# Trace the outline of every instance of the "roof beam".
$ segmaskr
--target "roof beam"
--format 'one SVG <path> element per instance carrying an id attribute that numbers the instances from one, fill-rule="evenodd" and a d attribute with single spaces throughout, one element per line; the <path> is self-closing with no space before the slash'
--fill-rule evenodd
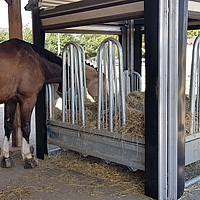
<path id="1" fill-rule="evenodd" d="M 133 1 L 111 0 L 108 5 L 108 1 L 103 0 L 99 1 L 97 0 L 95 5 L 92 4 L 83 6 L 75 7 L 71 6 L 67 7 L 65 5 L 58 7 L 51 12 L 51 10 L 46 10 L 49 12 L 41 11 L 40 17 L 42 22 L 43 30 L 49 30 L 72 27 L 89 25 L 103 23 L 107 22 L 133 18 L 142 18 L 144 9 L 144 1 Z"/>

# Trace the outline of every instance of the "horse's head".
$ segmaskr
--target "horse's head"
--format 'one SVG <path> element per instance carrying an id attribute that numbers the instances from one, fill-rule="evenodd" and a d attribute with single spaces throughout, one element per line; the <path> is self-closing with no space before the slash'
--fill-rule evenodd
<path id="1" fill-rule="evenodd" d="M 89 94 L 96 102 L 98 99 L 98 72 L 92 67 L 88 65 L 85 66 L 86 72 L 86 86 Z M 57 91 L 57 93 L 61 98 L 62 96 L 62 84 L 59 84 Z M 103 79 L 104 95 L 105 93 L 105 76 L 103 73 Z"/>

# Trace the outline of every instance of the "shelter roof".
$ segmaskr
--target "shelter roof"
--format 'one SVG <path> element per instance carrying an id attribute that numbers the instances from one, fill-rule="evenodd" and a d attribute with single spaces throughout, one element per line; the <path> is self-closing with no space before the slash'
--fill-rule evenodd
<path id="1" fill-rule="evenodd" d="M 25 8 L 27 10 L 31 10 L 35 7 L 39 7 L 42 9 L 40 13 L 40 17 L 42 21 L 42 25 L 44 30 L 48 32 L 76 33 L 87 33 L 114 34 L 120 34 L 123 26 L 127 26 L 126 25 L 127 20 L 134 19 L 138 21 L 136 22 L 142 25 L 144 24 L 144 0 L 103 0 L 38 0 L 29 0 L 29 1 Z M 188 29 L 200 29 L 200 0 L 188 0 Z"/>

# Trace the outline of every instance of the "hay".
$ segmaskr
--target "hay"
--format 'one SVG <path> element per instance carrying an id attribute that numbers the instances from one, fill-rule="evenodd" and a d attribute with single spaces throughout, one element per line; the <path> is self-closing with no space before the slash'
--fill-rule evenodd
<path id="1" fill-rule="evenodd" d="M 68 150 L 69 151 L 51 154 L 43 160 L 40 160 L 40 166 L 44 166 L 49 169 L 54 167 L 61 169 L 58 176 L 59 182 L 66 184 L 66 185 L 80 187 L 83 192 L 91 195 L 91 193 L 96 194 L 104 192 L 105 189 L 111 189 L 117 187 L 118 191 L 115 192 L 119 195 L 126 194 L 131 194 L 144 195 L 144 172 L 140 171 L 130 172 L 126 166 L 119 165 L 114 163 L 107 164 L 103 163 L 101 159 L 96 158 L 89 156 L 86 158 L 80 156 L 79 153 Z M 71 177 L 68 172 L 70 170 L 74 171 L 90 177 L 87 181 L 87 183 L 83 182 L 78 182 L 75 177 Z M 55 180 L 55 176 L 51 175 L 53 180 Z"/>
<path id="2" fill-rule="evenodd" d="M 14 197 L 18 199 L 22 199 L 22 196 L 27 196 L 31 194 L 31 193 L 40 192 L 51 192 L 51 187 L 49 186 L 38 187 L 34 186 L 8 186 L 7 188 L 0 191 L 0 199 L 8 200 L 9 199 L 14 198 Z"/>
<path id="3" fill-rule="evenodd" d="M 125 100 L 126 102 L 126 125 L 122 127 L 119 128 L 119 124 L 115 123 L 117 121 L 118 123 L 118 115 L 116 120 L 114 118 L 114 131 L 123 134 L 123 136 L 137 137 L 144 138 L 145 136 L 145 93 L 143 92 L 133 92 L 128 95 L 127 95 Z M 91 102 L 90 100 L 86 99 L 85 100 L 85 112 L 86 126 L 87 128 L 96 129 L 97 127 L 97 113 L 98 103 L 96 102 Z M 186 134 L 189 134 L 190 130 L 191 120 L 191 115 L 189 107 L 190 101 L 190 100 L 188 95 L 187 94 L 185 99 L 186 109 L 186 117 L 185 126 Z M 62 121 L 62 115 L 61 111 L 57 108 L 55 106 L 54 111 L 54 117 L 53 119 L 57 120 Z M 104 123 L 104 130 L 107 130 L 108 124 L 106 126 Z"/>

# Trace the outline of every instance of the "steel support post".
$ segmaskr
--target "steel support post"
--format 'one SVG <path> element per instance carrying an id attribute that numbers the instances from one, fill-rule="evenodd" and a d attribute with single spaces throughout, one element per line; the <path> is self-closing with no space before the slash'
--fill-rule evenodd
<path id="1" fill-rule="evenodd" d="M 138 72 L 141 76 L 141 67 L 142 51 L 142 38 L 141 29 L 141 25 L 137 25 L 135 24 L 134 40 L 134 71 Z"/>
<path id="2" fill-rule="evenodd" d="M 132 75 L 134 71 L 134 20 L 128 20 L 127 38 L 127 61 L 128 69 L 130 72 L 130 90 L 131 92 L 135 91 L 134 82 L 135 82 L 134 80 L 134 76 L 132 76 Z"/>
<path id="3" fill-rule="evenodd" d="M 146 60 L 146 81 L 145 104 L 145 194 L 153 198 L 158 198 L 158 33 L 159 5 L 159 1 L 155 0 L 144 0 L 144 13 L 145 21 L 144 19 L 145 29 L 145 44 L 146 52 L 145 56 Z"/>
<path id="4" fill-rule="evenodd" d="M 188 14 L 188 0 L 179 0 L 179 12 L 178 25 L 179 23 L 178 30 L 178 81 L 178 133 L 178 142 L 177 140 L 178 146 L 178 151 L 177 149 L 178 155 L 177 154 L 178 159 L 178 163 L 177 178 L 177 198 L 178 198 L 183 194 L 185 182 L 185 125 L 185 95 L 186 63 L 186 56 L 187 40 L 187 36 Z"/>
<path id="5" fill-rule="evenodd" d="M 182 195 L 184 190 L 185 152 L 185 131 L 184 127 L 185 119 L 185 78 L 187 26 L 187 8 L 188 2 L 183 0 L 153 1 L 145 0 L 145 22 L 146 44 L 146 83 L 145 116 L 145 162 L 146 184 L 145 191 L 148 196 L 158 199 L 177 199 Z"/>
<path id="6" fill-rule="evenodd" d="M 169 0 L 169 30 L 169 58 L 168 81 L 168 195 L 170 199 L 176 199 L 177 197 L 177 162 L 177 144 L 178 128 L 177 124 L 178 120 L 178 65 L 178 23 L 179 9 L 178 4 L 179 6 L 179 0 Z"/>
<path id="7" fill-rule="evenodd" d="M 44 85 L 38 96 L 36 106 L 36 149 L 37 157 L 41 159 L 44 159 L 44 154 L 47 154 L 47 137 L 46 118 L 45 98 L 45 88 Z M 42 47 L 44 47 L 45 32 L 41 30 L 41 21 L 39 17 L 39 8 L 34 8 L 32 12 L 33 20 L 33 41 L 35 45 Z"/>

